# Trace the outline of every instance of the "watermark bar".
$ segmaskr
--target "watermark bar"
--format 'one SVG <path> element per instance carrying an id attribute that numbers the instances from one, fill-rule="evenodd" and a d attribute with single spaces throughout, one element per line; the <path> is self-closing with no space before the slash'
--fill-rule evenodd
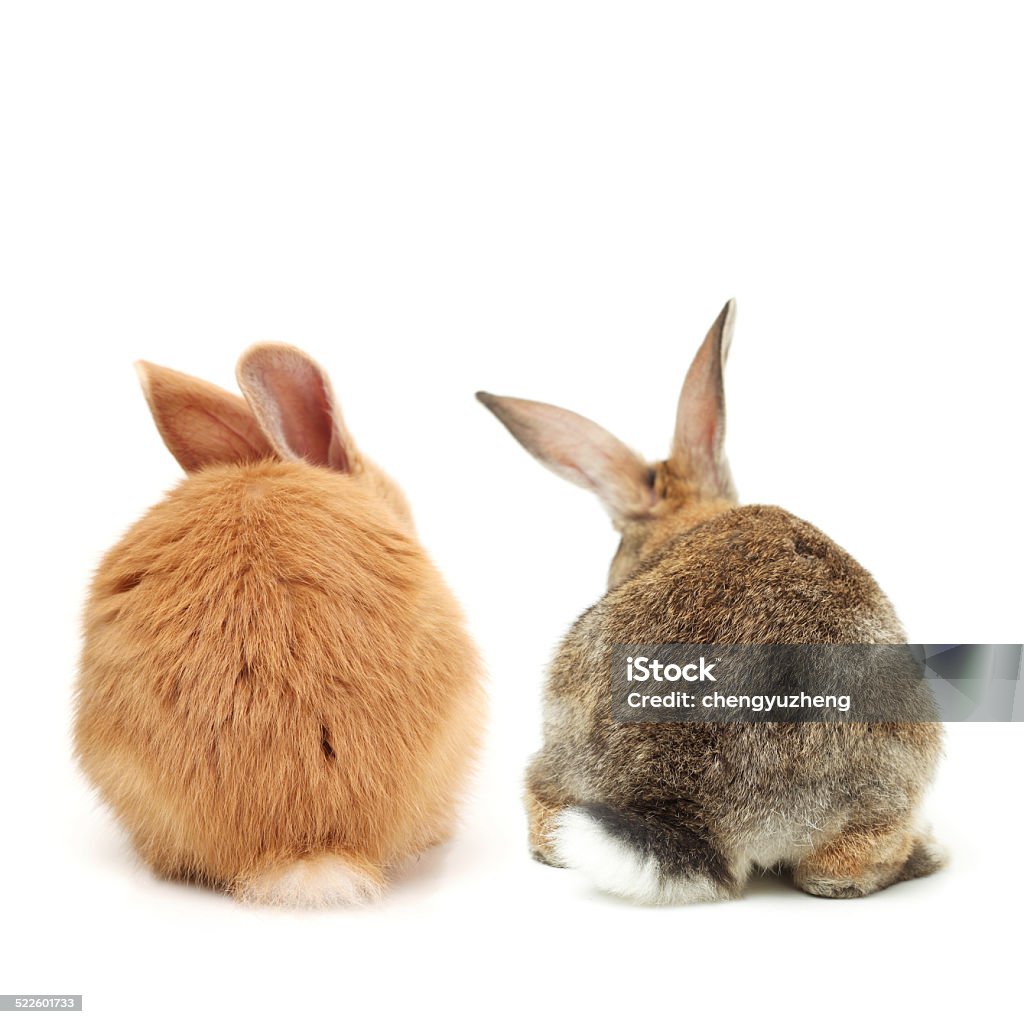
<path id="1" fill-rule="evenodd" d="M 750 644 L 613 645 L 611 673 L 612 710 L 615 721 L 654 723 L 687 722 L 754 723 L 758 722 L 901 723 L 924 722 L 995 722 L 1024 721 L 1024 685 L 1022 681 L 1022 645 Z"/>
<path id="2" fill-rule="evenodd" d="M 0 1011 L 82 1011 L 82 995 L 40 995 L 0 994 Z"/>

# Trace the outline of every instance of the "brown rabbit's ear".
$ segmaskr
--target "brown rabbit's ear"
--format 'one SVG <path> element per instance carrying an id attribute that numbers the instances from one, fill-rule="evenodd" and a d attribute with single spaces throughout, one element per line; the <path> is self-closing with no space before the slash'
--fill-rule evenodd
<path id="1" fill-rule="evenodd" d="M 168 449 L 188 474 L 212 465 L 237 464 L 272 457 L 273 453 L 244 399 L 200 379 L 143 361 L 138 361 L 135 365 L 143 391 L 157 427 Z"/>
<path id="2" fill-rule="evenodd" d="M 298 349 L 278 343 L 262 343 L 252 347 L 243 354 L 237 366 L 238 383 L 256 419 L 273 448 L 281 458 L 292 461 L 304 460 L 312 464 L 350 473 L 360 469 L 360 459 L 338 409 L 328 377 L 315 361 Z"/>
<path id="3" fill-rule="evenodd" d="M 642 459 L 610 433 L 589 419 L 554 405 L 478 392 L 476 396 L 504 425 L 528 452 L 556 474 L 595 493 L 616 522 L 645 513 L 654 502 L 649 469 Z"/>
<path id="4" fill-rule="evenodd" d="M 723 376 L 723 367 L 731 341 L 735 311 L 735 300 L 729 300 L 707 334 L 688 371 L 678 402 L 675 431 L 668 465 L 678 476 L 689 479 L 714 495 L 735 496 L 731 476 L 724 454 L 725 414 Z"/>

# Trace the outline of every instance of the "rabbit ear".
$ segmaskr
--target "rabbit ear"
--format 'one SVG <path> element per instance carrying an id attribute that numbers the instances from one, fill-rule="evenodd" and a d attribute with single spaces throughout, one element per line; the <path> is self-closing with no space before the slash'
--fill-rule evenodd
<path id="1" fill-rule="evenodd" d="M 639 457 L 614 436 L 591 420 L 554 405 L 478 392 L 476 396 L 532 455 L 554 472 L 573 483 L 594 491 L 616 522 L 644 514 L 654 502 L 649 469 Z"/>
<path id="2" fill-rule="evenodd" d="M 317 363 L 298 349 L 280 343 L 262 343 L 252 347 L 241 356 L 236 372 L 239 385 L 260 427 L 279 456 L 290 461 L 304 460 L 310 463 L 344 472 L 353 472 L 361 468 L 358 452 L 345 428 L 327 376 Z"/>
<path id="3" fill-rule="evenodd" d="M 249 462 L 273 456 L 273 452 L 260 430 L 249 408 L 241 398 L 209 383 L 185 374 L 143 361 L 138 361 L 135 365 L 143 391 L 157 427 L 168 449 L 188 474 L 212 465 Z"/>
<path id="4" fill-rule="evenodd" d="M 730 496 L 734 493 L 729 469 L 724 454 L 725 413 L 723 378 L 723 367 L 731 340 L 735 313 L 735 300 L 729 300 L 707 334 L 688 371 L 678 402 L 676 424 L 669 465 L 678 476 L 691 479 L 713 494 Z"/>

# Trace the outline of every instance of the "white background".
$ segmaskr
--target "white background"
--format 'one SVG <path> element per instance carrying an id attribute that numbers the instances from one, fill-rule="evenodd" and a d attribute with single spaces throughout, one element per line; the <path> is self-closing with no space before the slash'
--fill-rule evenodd
<path id="1" fill-rule="evenodd" d="M 334 1019 L 629 1019 L 927 1017 L 937 1012 L 1003 1020 L 1017 1012 L 1011 936 L 1019 921 L 1021 726 L 954 726 L 930 814 L 955 859 L 947 872 L 856 902 L 819 901 L 768 878 L 734 904 L 650 910 L 595 895 L 582 879 L 529 861 L 519 793 L 523 765 L 537 742 L 542 668 L 567 623 L 599 594 L 615 540 L 596 501 L 540 470 L 471 397 L 476 388 L 558 402 L 595 418 L 651 457 L 665 455 L 679 386 L 692 353 L 726 298 L 737 295 L 740 315 L 728 373 L 729 451 L 743 500 L 779 503 L 822 527 L 878 575 L 916 642 L 1021 642 L 1021 357 L 1021 36 L 1011 3 L 517 3 L 499 4 L 4 4 L 0 16 L 0 313 L 5 521 L 0 992 L 83 992 L 90 1017 L 100 1021 L 328 1016 Z M 69 717 L 81 604 L 91 570 L 106 547 L 181 475 L 153 429 L 130 364 L 144 357 L 230 386 L 240 350 L 266 337 L 302 345 L 329 368 L 355 438 L 406 486 L 425 542 L 463 601 L 490 670 L 491 732 L 458 840 L 425 858 L 378 908 L 315 914 L 243 909 L 224 897 L 151 880 L 77 775 L 69 758 Z"/>

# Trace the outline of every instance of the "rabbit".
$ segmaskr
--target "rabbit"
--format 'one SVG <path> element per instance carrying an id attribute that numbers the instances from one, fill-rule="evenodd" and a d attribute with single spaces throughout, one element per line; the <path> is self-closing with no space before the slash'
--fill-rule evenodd
<path id="1" fill-rule="evenodd" d="M 270 342 L 251 347 L 240 359 L 236 375 L 245 400 L 204 381 L 142 361 L 136 367 L 159 434 L 188 476 L 135 524 L 102 560 L 88 596 L 75 710 L 74 749 L 83 772 L 125 827 L 137 852 L 157 875 L 221 888 L 243 901 L 296 906 L 356 905 L 381 895 L 388 870 L 449 837 L 482 729 L 485 708 L 481 664 L 455 599 L 417 540 L 408 504 L 398 486 L 358 450 L 346 428 L 326 374 L 309 356 L 290 346 Z"/>
<path id="2" fill-rule="evenodd" d="M 555 473 L 596 493 L 622 537 L 609 571 L 607 593 L 572 625 L 551 664 L 545 687 L 542 747 L 528 766 L 525 795 L 532 855 L 547 865 L 576 869 L 598 889 L 640 903 L 693 903 L 736 897 L 754 870 L 789 870 L 797 887 L 815 896 L 839 898 L 860 897 L 902 880 L 924 876 L 941 867 L 945 858 L 916 814 L 942 752 L 942 726 L 933 720 L 903 724 L 716 722 L 628 723 L 612 718 L 610 665 L 613 644 L 708 643 L 853 644 L 906 642 L 898 617 L 870 574 L 817 528 L 778 507 L 739 504 L 724 450 L 723 366 L 731 340 L 735 306 L 728 302 L 710 330 L 684 378 L 670 457 L 650 465 L 596 423 L 557 406 L 481 392 L 476 396 L 532 455 Z"/>

